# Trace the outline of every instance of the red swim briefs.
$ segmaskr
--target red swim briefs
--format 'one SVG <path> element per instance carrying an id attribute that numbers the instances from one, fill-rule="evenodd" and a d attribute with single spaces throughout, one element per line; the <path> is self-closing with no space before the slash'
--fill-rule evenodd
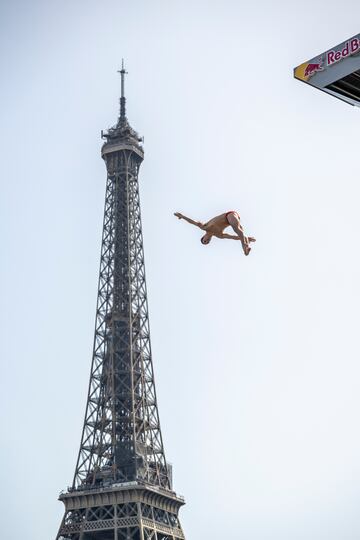
<path id="1" fill-rule="evenodd" d="M 235 211 L 228 211 L 226 214 L 226 218 L 228 222 L 228 217 L 231 213 L 232 214 L 236 217 L 240 219 L 240 218 L 239 214 Z"/>

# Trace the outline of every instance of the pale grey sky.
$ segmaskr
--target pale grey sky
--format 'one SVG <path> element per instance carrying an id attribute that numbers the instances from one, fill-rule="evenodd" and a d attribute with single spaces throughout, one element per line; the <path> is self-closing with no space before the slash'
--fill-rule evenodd
<path id="1" fill-rule="evenodd" d="M 91 358 L 106 170 L 100 156 L 100 131 L 116 123 L 120 83 L 116 72 L 124 56 L 129 73 L 126 84 L 128 119 L 145 140 L 145 160 L 141 168 L 140 181 L 152 344 L 161 422 L 167 459 L 173 463 L 175 488 L 188 501 L 180 515 L 187 539 L 300 540 L 357 540 L 360 536 L 358 504 L 360 493 L 359 376 L 359 172 L 358 161 L 360 111 L 292 79 L 292 67 L 359 32 L 360 4 L 355 1 L 200 1 L 17 1 L 0 3 L 1 104 L 1 244 L 4 263 L 1 267 L 1 332 L 2 354 L 1 413 L 2 430 L 1 537 L 5 540 L 47 540 L 55 537 L 63 512 L 57 493 L 71 483 L 80 439 Z M 243 256 L 239 244 L 223 241 L 201 246 L 199 232 L 171 216 L 177 210 L 203 220 L 228 209 L 239 210 L 246 230 L 259 239 L 248 259 Z"/>

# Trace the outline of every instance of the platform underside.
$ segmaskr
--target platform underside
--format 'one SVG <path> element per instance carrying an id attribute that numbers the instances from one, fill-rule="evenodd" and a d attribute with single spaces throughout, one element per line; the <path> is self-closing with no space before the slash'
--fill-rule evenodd
<path id="1" fill-rule="evenodd" d="M 344 98 L 355 101 L 360 104 L 360 70 L 356 71 L 332 83 L 325 87 L 328 90 L 332 91 L 337 97 Z"/>
<path id="2" fill-rule="evenodd" d="M 65 494 L 59 497 L 65 503 L 65 514 L 57 536 L 57 540 L 184 540 L 184 535 L 178 517 L 178 510 L 185 502 L 172 492 L 166 493 L 160 493 L 155 490 L 137 487 L 133 489 L 109 490 L 103 490 L 95 492 L 73 492 Z"/>

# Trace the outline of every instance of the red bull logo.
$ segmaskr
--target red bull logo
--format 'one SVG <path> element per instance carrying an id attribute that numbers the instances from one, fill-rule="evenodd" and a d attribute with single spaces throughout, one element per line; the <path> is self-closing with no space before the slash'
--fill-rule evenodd
<path id="1" fill-rule="evenodd" d="M 294 77 L 299 80 L 341 99 L 346 102 L 360 107 L 359 89 L 356 81 L 359 77 L 360 69 L 360 32 L 358 34 L 319 54 L 294 68 Z M 342 90 L 342 83 L 346 86 L 347 90 Z"/>
<path id="2" fill-rule="evenodd" d="M 320 63 L 309 63 L 306 68 L 304 74 L 305 77 L 309 78 L 317 72 L 319 71 L 323 71 L 324 68 L 322 66 L 322 61 L 318 62 Z"/>
<path id="3" fill-rule="evenodd" d="M 306 62 L 295 68 L 294 76 L 299 79 L 304 81 L 308 81 L 312 76 L 319 72 L 324 70 L 323 63 L 323 59 L 322 57 L 311 62 Z"/>

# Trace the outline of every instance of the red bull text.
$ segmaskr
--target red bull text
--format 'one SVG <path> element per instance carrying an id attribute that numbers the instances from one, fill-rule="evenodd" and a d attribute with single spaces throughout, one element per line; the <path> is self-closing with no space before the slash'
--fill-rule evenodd
<path id="1" fill-rule="evenodd" d="M 331 50 L 326 53 L 327 66 L 330 66 L 349 56 L 353 55 L 360 52 L 360 39 L 354 38 L 345 43 L 345 46 L 340 50 L 334 51 L 336 50 Z"/>

